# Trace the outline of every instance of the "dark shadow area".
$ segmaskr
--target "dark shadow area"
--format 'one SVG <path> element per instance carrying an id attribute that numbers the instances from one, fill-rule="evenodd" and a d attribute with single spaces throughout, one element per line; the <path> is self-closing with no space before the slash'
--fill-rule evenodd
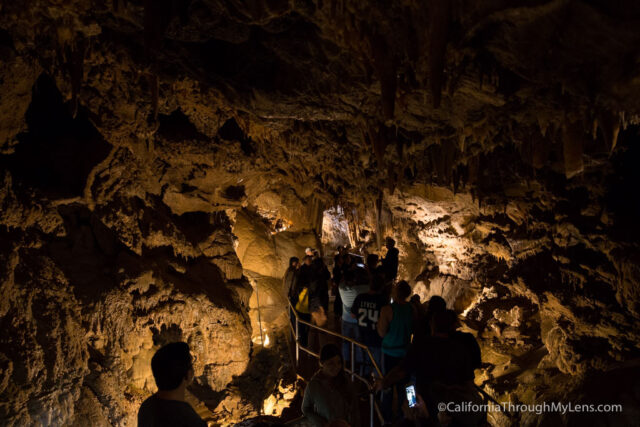
<path id="1" fill-rule="evenodd" d="M 245 188 L 243 185 L 238 186 L 229 186 L 224 189 L 222 196 L 226 199 L 234 201 L 239 201 L 246 197 Z"/>
<path id="2" fill-rule="evenodd" d="M 637 196 L 640 183 L 640 144 L 638 144 L 640 127 L 633 126 L 619 136 L 619 145 L 612 159 L 613 166 L 615 173 L 608 176 L 605 200 L 606 208 L 613 214 L 612 237 L 618 240 L 631 243 L 640 240 L 640 228 L 637 223 L 640 216 L 640 200 Z"/>
<path id="3" fill-rule="evenodd" d="M 218 135 L 222 140 L 229 141 L 237 141 L 241 143 L 241 148 L 245 155 L 249 156 L 255 153 L 256 151 L 253 141 L 249 138 L 239 126 L 234 118 L 229 118 L 218 131 Z"/>
<path id="4" fill-rule="evenodd" d="M 169 141 L 181 141 L 188 140 L 205 141 L 209 138 L 200 132 L 184 113 L 179 109 L 174 111 L 169 115 L 159 114 L 158 118 L 159 126 L 157 133 L 158 136 Z"/>
<path id="5" fill-rule="evenodd" d="M 87 178 L 92 169 L 108 155 L 111 145 L 105 141 L 90 121 L 85 110 L 81 108 L 74 119 L 50 75 L 41 74 L 33 88 L 32 101 L 26 113 L 28 131 L 18 135 L 18 144 L 13 154 L 0 157 L 0 166 L 8 169 L 16 179 L 31 187 L 39 190 L 51 199 L 68 198 L 82 195 Z"/>
<path id="6" fill-rule="evenodd" d="M 98 217 L 85 206 L 77 204 L 59 206 L 58 210 L 64 222 L 65 235 L 51 240 L 46 247 L 47 253 L 70 281 L 76 297 L 84 303 L 89 304 L 99 300 L 118 285 L 118 265 L 127 258 L 125 254 L 130 251 L 118 240 L 115 232 L 102 223 Z"/>

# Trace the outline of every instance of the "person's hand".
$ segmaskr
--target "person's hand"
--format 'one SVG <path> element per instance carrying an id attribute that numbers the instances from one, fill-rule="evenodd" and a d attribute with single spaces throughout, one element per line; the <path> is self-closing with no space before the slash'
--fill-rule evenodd
<path id="1" fill-rule="evenodd" d="M 405 400 L 402 408 L 406 418 L 414 421 L 420 419 L 425 419 L 429 417 L 429 413 L 425 403 L 420 394 L 416 394 L 416 405 L 413 407 L 409 407 L 407 401 Z"/>
<path id="2" fill-rule="evenodd" d="M 382 391 L 385 387 L 384 386 L 384 378 L 376 378 L 374 381 L 372 388 L 372 389 L 374 392 L 378 392 Z"/>

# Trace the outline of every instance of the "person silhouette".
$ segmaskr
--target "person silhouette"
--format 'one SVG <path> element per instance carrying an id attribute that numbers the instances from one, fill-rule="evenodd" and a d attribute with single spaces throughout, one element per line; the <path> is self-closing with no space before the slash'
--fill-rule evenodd
<path id="1" fill-rule="evenodd" d="M 194 375 L 191 355 L 188 344 L 184 342 L 173 342 L 162 347 L 152 356 L 151 367 L 158 391 L 143 402 L 138 410 L 138 427 L 206 427 L 207 423 L 201 419 L 189 403 L 185 402 L 185 394 L 187 386 L 193 381 Z"/>
<path id="2" fill-rule="evenodd" d="M 305 389 L 302 406 L 302 412 L 309 422 L 315 427 L 323 427 L 328 425 L 341 426 L 348 425 L 354 427 L 358 427 L 360 423 L 358 401 L 355 389 L 344 372 L 344 362 L 339 348 L 333 344 L 327 344 L 322 347 L 320 354 L 320 369 L 311 379 Z"/>

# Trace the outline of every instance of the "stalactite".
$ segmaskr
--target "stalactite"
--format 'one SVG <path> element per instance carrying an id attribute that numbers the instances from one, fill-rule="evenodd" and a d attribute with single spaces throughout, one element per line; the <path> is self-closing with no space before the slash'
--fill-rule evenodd
<path id="1" fill-rule="evenodd" d="M 444 165 L 445 180 L 446 186 L 452 184 L 453 178 L 453 173 L 455 158 L 456 158 L 457 148 L 456 144 L 455 144 L 450 141 L 442 144 L 442 161 Z"/>
<path id="2" fill-rule="evenodd" d="M 462 185 L 462 188 L 466 188 L 467 184 L 468 184 L 469 172 L 468 164 L 464 164 L 466 165 L 460 165 L 459 170 L 459 174 Z"/>
<path id="3" fill-rule="evenodd" d="M 383 116 L 385 120 L 391 120 L 394 116 L 395 100 L 397 84 L 397 67 L 395 58 L 389 50 L 386 40 L 380 35 L 376 33 L 372 36 L 370 41 L 373 61 L 373 66 L 381 85 L 381 99 Z"/>
<path id="4" fill-rule="evenodd" d="M 479 156 L 475 156 L 469 160 L 468 165 L 468 183 L 471 185 L 476 185 L 478 181 L 479 169 Z"/>
<path id="5" fill-rule="evenodd" d="M 446 48 L 450 22 L 451 18 L 451 4 L 450 0 L 428 0 L 429 16 L 429 35 L 428 64 L 430 84 L 430 88 L 433 98 L 433 104 L 434 108 L 440 107 L 442 89 L 444 81 L 444 75 Z"/>
<path id="6" fill-rule="evenodd" d="M 620 119 L 619 115 L 615 114 L 610 111 L 606 111 L 600 115 L 598 122 L 603 134 L 603 137 L 610 153 L 612 153 L 617 145 L 617 141 L 620 129 Z"/>
<path id="7" fill-rule="evenodd" d="M 373 125 L 369 124 L 368 127 L 368 138 L 371 142 L 373 151 L 376 158 L 378 169 L 382 171 L 385 165 L 384 158 L 384 154 L 386 149 L 387 143 L 386 134 L 384 126 L 381 123 L 376 130 Z"/>
<path id="8" fill-rule="evenodd" d="M 582 125 L 578 122 L 569 123 L 563 127 L 562 137 L 563 147 L 563 153 L 565 172 L 566 178 L 571 178 L 582 172 L 584 169 L 583 156 L 584 134 Z"/>
<path id="9" fill-rule="evenodd" d="M 76 116 L 78 108 L 78 96 L 82 86 L 84 70 L 84 61 L 88 48 L 88 44 L 87 40 L 80 36 L 78 39 L 64 46 L 64 65 L 70 80 L 72 93 L 71 106 L 71 113 L 74 118 Z"/>
<path id="10" fill-rule="evenodd" d="M 399 180 L 399 176 L 394 170 L 392 165 L 391 164 L 388 166 L 387 173 L 387 177 L 388 187 L 390 194 L 393 194 L 397 185 Z"/>
<path id="11" fill-rule="evenodd" d="M 396 145 L 395 143 L 397 153 L 400 160 L 401 165 L 402 164 L 404 159 L 403 154 L 404 156 L 404 143 L 402 139 L 398 138 L 397 131 L 397 125 L 396 128 L 396 140 L 395 138 Z"/>

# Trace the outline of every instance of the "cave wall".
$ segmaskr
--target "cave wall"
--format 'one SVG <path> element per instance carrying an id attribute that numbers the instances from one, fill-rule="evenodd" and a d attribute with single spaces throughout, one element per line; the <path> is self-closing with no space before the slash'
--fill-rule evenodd
<path id="1" fill-rule="evenodd" d="M 129 425 L 134 423 L 138 405 L 156 388 L 150 370 L 150 360 L 155 350 L 164 343 L 179 339 L 187 341 L 197 357 L 195 366 L 196 384 L 211 392 L 221 392 L 233 378 L 244 371 L 249 360 L 251 330 L 246 312 L 251 289 L 244 279 L 226 277 L 220 257 L 233 256 L 230 227 L 224 216 L 204 218 L 195 228 L 207 242 L 205 252 L 178 230 L 183 219 L 169 214 L 162 219 L 163 228 L 169 232 L 148 229 L 132 212 L 142 215 L 156 209 L 135 198 L 121 199 L 108 207 L 98 205 L 93 212 L 81 204 L 45 205 L 37 223 L 24 224 L 22 229 L 9 229 L 3 223 L 2 280 L 3 301 L 2 320 L 3 396 L 2 421 L 7 425 L 42 425 L 83 424 L 83 412 L 99 413 L 101 422 L 94 425 Z M 25 206 L 10 200 L 15 187 L 3 186 L 3 205 L 6 216 L 21 216 Z M 154 247 L 125 240 L 123 222 L 128 223 L 130 235 L 161 242 Z M 216 350 L 224 345 L 225 354 Z"/>
<path id="2" fill-rule="evenodd" d="M 73 423 L 87 416 L 99 423 L 125 424 L 142 395 L 151 391 L 146 361 L 153 347 L 169 337 L 188 339 L 195 346 L 231 339 L 234 356 L 228 368 L 213 353 L 198 362 L 197 406 L 211 419 L 240 419 L 256 406 L 237 383 L 227 386 L 230 373 L 242 373 L 255 332 L 256 290 L 263 287 L 268 305 L 279 307 L 276 291 L 289 256 L 317 243 L 323 211 L 341 205 L 358 245 L 377 252 L 384 236 L 393 234 L 401 252 L 401 274 L 423 298 L 439 293 L 465 314 L 465 326 L 480 338 L 488 365 L 478 374 L 486 389 L 499 399 L 532 402 L 555 396 L 594 397 L 594 384 L 610 379 L 601 389 L 638 408 L 636 392 L 624 396 L 610 384 L 619 383 L 638 390 L 626 371 L 638 356 L 639 279 L 638 274 L 638 160 L 640 10 L 635 1 L 440 1 L 412 2 L 263 1 L 249 2 L 107 0 L 52 2 L 35 0 L 0 4 L 0 219 L 2 270 L 1 415 L 7 423 Z M 518 421 L 539 422 L 533 414 Z"/>
<path id="3" fill-rule="evenodd" d="M 639 403 L 638 381 L 626 378 L 638 369 L 639 343 L 637 286 L 638 224 L 630 218 L 639 212 L 636 201 L 627 198 L 637 182 L 637 171 L 629 166 L 638 160 L 637 133 L 636 129 L 621 136 L 621 150 L 598 166 L 589 168 L 576 180 L 553 172 L 539 173 L 535 179 L 518 182 L 493 179 L 485 185 L 494 187 L 489 200 L 479 200 L 473 192 L 454 193 L 449 187 L 413 187 L 384 196 L 387 207 L 394 215 L 394 225 L 387 226 L 384 231 L 398 240 L 401 251 L 399 277 L 410 281 L 423 302 L 433 295 L 443 296 L 449 307 L 462 314 L 463 328 L 476 336 L 482 348 L 484 367 L 476 373 L 476 381 L 500 401 L 531 402 L 570 400 L 577 403 L 625 402 L 624 414 L 573 415 L 558 418 L 555 414 L 519 414 L 516 419 L 529 426 L 544 422 L 577 424 L 594 422 L 633 423 Z M 490 421 L 498 425 L 509 425 L 516 421 L 494 413 Z M 520 161 L 505 155 L 501 160 L 505 164 Z M 374 234 L 376 228 L 370 222 L 362 225 Z M 622 377 L 627 388 L 621 388 L 619 382 Z"/>
<path id="4" fill-rule="evenodd" d="M 2 362 L 0 419 L 3 425 L 85 425 L 88 418 L 93 425 L 133 425 L 140 402 L 156 389 L 149 366 L 152 353 L 165 342 L 186 340 L 197 357 L 195 365 L 196 385 L 192 390 L 194 405 L 209 404 L 203 414 L 210 419 L 224 419 L 230 415 L 225 408 L 217 408 L 229 383 L 248 367 L 251 344 L 251 326 L 247 312 L 251 291 L 235 252 L 231 223 L 224 212 L 175 214 L 144 177 L 152 174 L 144 158 L 106 143 L 82 113 L 73 119 L 49 80 L 35 85 L 33 101 L 27 113 L 28 126 L 14 152 L 3 160 L 0 196 L 1 270 L 0 350 Z M 63 121 L 64 128 L 47 122 L 48 117 Z M 59 135 L 46 129 L 63 129 Z"/>

